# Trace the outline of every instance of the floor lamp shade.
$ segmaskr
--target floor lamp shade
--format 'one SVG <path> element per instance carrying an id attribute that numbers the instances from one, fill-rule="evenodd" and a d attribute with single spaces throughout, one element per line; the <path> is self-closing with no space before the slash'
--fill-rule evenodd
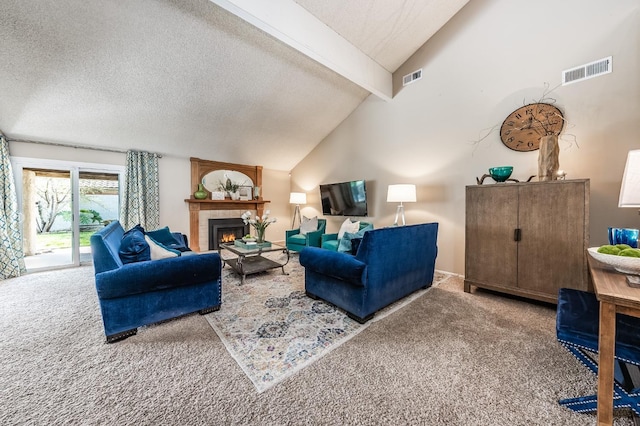
<path id="1" fill-rule="evenodd" d="M 640 207 L 640 150 L 629 151 L 623 177 L 620 191 L 619 202 L 619 207 Z"/>
<path id="2" fill-rule="evenodd" d="M 301 225 L 301 221 L 300 204 L 306 204 L 306 193 L 294 192 L 290 192 L 290 204 L 294 204 L 296 205 L 292 221 L 291 229 L 296 229 L 295 225 L 297 220 L 299 226 Z"/>
<path id="3" fill-rule="evenodd" d="M 405 219 L 403 202 L 416 202 L 416 186 L 412 184 L 395 184 L 388 186 L 387 198 L 387 202 L 396 202 L 400 203 L 397 208 L 394 225 L 406 225 Z M 398 222 L 400 218 L 401 223 Z"/>
<path id="4" fill-rule="evenodd" d="M 290 204 L 306 204 L 307 200 L 306 199 L 306 193 L 295 192 L 291 192 L 290 195 Z"/>

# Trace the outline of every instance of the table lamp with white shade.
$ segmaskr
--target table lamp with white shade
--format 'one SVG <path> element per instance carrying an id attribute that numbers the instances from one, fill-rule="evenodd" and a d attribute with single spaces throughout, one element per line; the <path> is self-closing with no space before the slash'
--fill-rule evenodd
<path id="1" fill-rule="evenodd" d="M 290 204 L 296 204 L 294 215 L 293 214 L 291 229 L 296 229 L 295 224 L 297 218 L 298 228 L 301 224 L 300 204 L 306 204 L 307 200 L 306 199 L 306 193 L 294 192 L 290 192 Z"/>
<path id="2" fill-rule="evenodd" d="M 622 208 L 640 208 L 640 150 L 632 150 L 628 152 L 627 160 L 620 189 L 619 202 L 618 206 Z M 614 229 L 619 233 L 621 233 L 626 236 L 634 232 L 635 241 L 629 244 L 633 247 L 638 246 L 638 229 Z M 635 287 L 640 287 L 640 276 L 636 274 L 626 274 L 627 283 Z M 609 228 L 610 235 L 613 228 Z"/>
<path id="3" fill-rule="evenodd" d="M 640 150 L 629 151 L 623 177 L 620 191 L 619 202 L 619 207 L 623 207 L 640 208 Z"/>
<path id="4" fill-rule="evenodd" d="M 403 202 L 416 202 L 416 186 L 413 184 L 394 184 L 388 186 L 387 202 L 398 202 L 400 203 L 397 208 L 394 225 L 399 225 L 398 220 L 401 219 L 401 225 L 406 225 L 405 219 Z"/>

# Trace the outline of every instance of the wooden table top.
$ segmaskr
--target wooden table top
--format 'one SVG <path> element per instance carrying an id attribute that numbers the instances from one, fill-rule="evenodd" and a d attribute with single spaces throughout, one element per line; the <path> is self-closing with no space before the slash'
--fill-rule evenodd
<path id="1" fill-rule="evenodd" d="M 617 306 L 627 308 L 631 310 L 638 310 L 634 316 L 640 316 L 640 288 L 632 287 L 626 282 L 626 275 L 599 261 L 590 256 L 587 256 L 593 280 L 594 287 L 598 300 L 614 304 Z M 624 313 L 630 314 L 626 309 Z"/>

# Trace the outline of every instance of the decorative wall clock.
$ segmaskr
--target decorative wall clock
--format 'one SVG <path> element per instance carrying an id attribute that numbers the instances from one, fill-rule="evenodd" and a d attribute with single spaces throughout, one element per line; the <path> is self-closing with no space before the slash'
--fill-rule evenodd
<path id="1" fill-rule="evenodd" d="M 564 118 L 562 113 L 558 108 L 553 105 L 545 103 L 533 103 L 519 108 L 512 112 L 504 121 L 500 129 L 500 136 L 503 143 L 509 148 L 516 151 L 532 151 L 538 149 L 541 137 L 547 135 L 559 135 L 564 125 Z"/>

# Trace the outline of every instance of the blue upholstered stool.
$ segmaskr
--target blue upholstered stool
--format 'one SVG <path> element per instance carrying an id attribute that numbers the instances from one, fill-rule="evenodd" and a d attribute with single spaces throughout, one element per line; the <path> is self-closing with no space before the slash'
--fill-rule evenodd
<path id="1" fill-rule="evenodd" d="M 598 367 L 593 355 L 598 353 L 599 319 L 599 303 L 594 294 L 578 290 L 563 288 L 559 290 L 557 310 L 556 328 L 558 341 L 567 349 L 583 364 L 596 374 Z M 640 363 L 640 319 L 617 313 L 616 322 L 615 378 L 614 383 L 614 408 L 627 407 L 632 409 L 636 414 L 640 416 L 640 388 L 634 388 L 632 376 L 637 376 L 637 367 Z M 597 395 L 587 396 L 560 400 L 559 403 L 577 412 L 597 411 Z"/>

